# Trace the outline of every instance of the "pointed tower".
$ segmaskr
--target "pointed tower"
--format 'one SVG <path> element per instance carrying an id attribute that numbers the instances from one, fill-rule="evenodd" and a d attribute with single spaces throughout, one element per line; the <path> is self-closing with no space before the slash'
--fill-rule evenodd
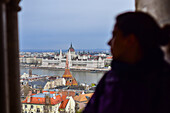
<path id="1" fill-rule="evenodd" d="M 72 47 L 72 41 L 71 43 L 71 49 Z"/>
<path id="2" fill-rule="evenodd" d="M 68 59 L 68 55 L 67 54 L 66 60 L 65 73 L 64 71 L 63 78 L 68 79 L 73 77 L 70 72 Z"/>
<path id="3" fill-rule="evenodd" d="M 78 84 L 75 78 L 71 75 L 69 67 L 68 55 L 67 54 L 66 61 L 65 71 L 62 77 L 66 80 L 66 85 L 68 86 L 70 86 L 75 85 L 73 86 L 77 85 L 78 85 Z"/>
<path id="4" fill-rule="evenodd" d="M 61 62 L 62 56 L 62 50 L 60 49 L 59 59 Z"/>
<path id="5" fill-rule="evenodd" d="M 73 52 L 75 52 L 75 50 L 72 45 L 72 42 L 68 51 L 70 50 L 71 54 Z"/>
<path id="6" fill-rule="evenodd" d="M 68 66 L 71 66 L 71 61 L 72 57 L 69 49 L 68 53 L 67 58 L 68 56 Z"/>

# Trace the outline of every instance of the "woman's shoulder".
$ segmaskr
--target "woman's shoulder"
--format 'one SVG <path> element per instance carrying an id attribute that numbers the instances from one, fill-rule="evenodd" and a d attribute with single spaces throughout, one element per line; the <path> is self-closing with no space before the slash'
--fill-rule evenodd
<path id="1" fill-rule="evenodd" d="M 166 77 L 170 78 L 170 64 L 166 62 L 165 61 L 161 67 L 161 73 L 160 73 L 162 77 Z"/>
<path id="2" fill-rule="evenodd" d="M 106 84 L 113 84 L 117 82 L 118 82 L 118 78 L 114 70 L 113 69 L 105 73 L 101 79 L 98 84 L 99 89 L 100 89 L 104 88 Z"/>

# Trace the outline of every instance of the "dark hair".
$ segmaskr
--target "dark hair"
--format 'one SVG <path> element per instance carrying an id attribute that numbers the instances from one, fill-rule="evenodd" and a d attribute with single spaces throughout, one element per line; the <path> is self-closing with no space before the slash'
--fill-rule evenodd
<path id="1" fill-rule="evenodd" d="M 126 35 L 133 34 L 138 38 L 139 42 L 143 48 L 143 49 L 147 49 L 152 48 L 159 47 L 159 46 L 168 44 L 170 38 L 169 34 L 170 28 L 169 30 L 170 26 L 169 25 L 162 28 L 158 25 L 158 23 L 154 20 L 155 19 L 148 14 L 143 12 L 126 12 L 128 13 L 124 13 L 117 16 L 116 21 L 116 25 L 123 33 L 123 35 L 128 36 Z"/>

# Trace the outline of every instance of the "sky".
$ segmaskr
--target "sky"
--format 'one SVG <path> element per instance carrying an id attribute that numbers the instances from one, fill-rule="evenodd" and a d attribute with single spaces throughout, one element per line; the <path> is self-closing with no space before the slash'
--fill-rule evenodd
<path id="1" fill-rule="evenodd" d="M 74 49 L 109 49 L 107 43 L 111 37 L 111 33 L 113 29 L 113 26 L 115 22 L 115 17 L 119 14 L 128 11 L 135 11 L 135 0 L 22 0 L 20 4 L 22 9 L 19 13 L 19 32 L 20 50 L 31 49 L 45 50 L 52 49 L 58 50 L 61 49 L 68 49 L 72 42 Z"/>

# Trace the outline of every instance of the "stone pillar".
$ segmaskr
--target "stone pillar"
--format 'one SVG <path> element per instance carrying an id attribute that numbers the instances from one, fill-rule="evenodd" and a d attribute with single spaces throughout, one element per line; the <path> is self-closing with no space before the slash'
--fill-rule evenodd
<path id="1" fill-rule="evenodd" d="M 169 3 L 170 5 L 170 0 L 136 0 L 135 3 L 136 7 L 136 11 L 143 11 L 148 13 L 152 15 L 157 21 L 160 25 L 162 27 L 167 24 L 170 24 L 170 8 Z M 166 56 L 165 56 L 167 61 L 170 62 L 170 43 L 165 47 L 163 47 L 164 53 L 165 51 Z"/>
<path id="2" fill-rule="evenodd" d="M 18 12 L 20 9 L 19 4 L 20 0 L 11 0 L 7 3 L 6 7 L 7 6 L 6 12 L 7 18 L 7 44 L 8 53 L 7 51 L 8 57 L 8 75 L 9 93 L 9 101 L 10 99 L 9 105 L 10 109 L 10 113 L 19 113 L 21 112 L 20 108 L 21 110 L 20 92 L 20 80 L 19 63 L 19 49 L 18 26 Z"/>
<path id="3" fill-rule="evenodd" d="M 19 59 L 18 36 L 18 26 L 17 13 L 20 9 L 18 5 L 19 4 L 19 0 L 0 0 L 0 54 L 1 52 L 0 59 L 0 92 L 1 90 L 0 97 L 0 101 L 1 103 L 0 108 L 0 112 L 3 113 L 19 113 L 21 112 L 20 92 L 20 85 L 19 78 L 20 80 L 19 71 Z"/>
<path id="4" fill-rule="evenodd" d="M 9 1 L 1 0 L 0 1 L 0 54 L 1 52 L 0 59 L 0 92 L 1 90 L 0 97 L 0 103 L 1 101 L 0 109 L 1 111 L 0 112 L 5 113 L 9 113 L 9 100 L 8 102 L 9 97 L 7 96 L 9 96 L 8 83 L 8 68 L 7 51 L 7 41 L 6 24 L 6 3 Z"/>

